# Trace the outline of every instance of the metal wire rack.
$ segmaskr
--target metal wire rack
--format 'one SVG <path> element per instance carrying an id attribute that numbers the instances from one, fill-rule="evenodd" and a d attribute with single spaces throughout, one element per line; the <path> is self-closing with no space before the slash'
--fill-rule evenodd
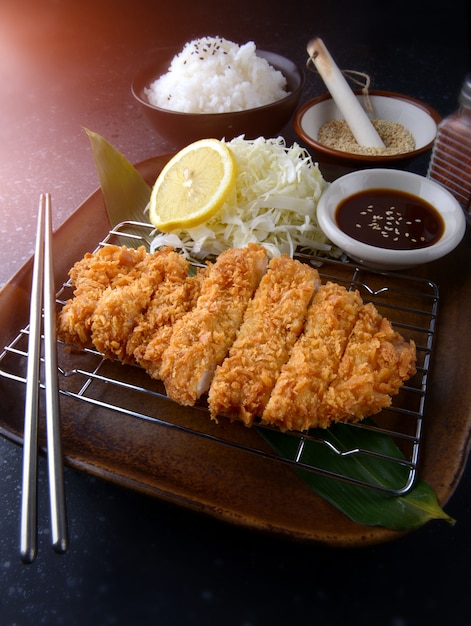
<path id="1" fill-rule="evenodd" d="M 202 438 L 216 446 L 229 446 L 288 466 L 295 470 L 301 470 L 397 495 L 404 494 L 412 488 L 417 476 L 428 379 L 436 328 L 439 298 L 438 287 L 432 281 L 402 273 L 375 272 L 349 262 L 299 253 L 297 258 L 317 268 L 322 279 L 336 281 L 351 289 L 358 289 L 364 301 L 373 303 L 407 339 L 414 339 L 417 350 L 417 373 L 394 398 L 392 405 L 370 420 L 344 427 L 374 433 L 374 437 L 387 437 L 394 441 L 401 453 L 397 456 L 366 447 L 342 448 L 322 430 L 314 429 L 306 433 L 293 432 L 284 434 L 292 440 L 294 452 L 288 456 L 281 456 L 267 448 L 263 437 L 271 428 L 260 424 L 254 426 L 259 434 L 260 446 L 251 438 L 249 444 L 240 433 L 245 427 L 236 422 L 227 427 L 228 420 L 217 423 L 210 420 L 204 400 L 189 410 L 182 411 L 182 418 L 168 420 L 161 410 L 162 403 L 174 403 L 166 395 L 162 383 L 151 379 L 140 367 L 108 361 L 95 350 L 73 351 L 59 342 L 58 353 L 59 386 L 61 395 L 77 404 L 76 419 L 80 419 L 80 405 L 85 403 L 99 410 L 108 410 L 189 436 Z M 24 327 L 0 354 L 0 376 L 25 384 L 28 328 Z M 401 467 L 399 483 L 385 488 L 374 480 L 357 479 L 349 473 L 348 464 L 353 459 L 372 458 Z M 149 248 L 152 236 L 152 226 L 136 222 L 123 222 L 111 230 L 96 248 L 108 245 L 145 246 Z M 336 471 L 327 469 L 306 456 L 305 451 L 313 444 L 326 446 L 339 461 Z M 72 285 L 66 281 L 57 292 L 58 309 L 72 296 Z M 345 470 L 341 467 L 345 458 Z"/>

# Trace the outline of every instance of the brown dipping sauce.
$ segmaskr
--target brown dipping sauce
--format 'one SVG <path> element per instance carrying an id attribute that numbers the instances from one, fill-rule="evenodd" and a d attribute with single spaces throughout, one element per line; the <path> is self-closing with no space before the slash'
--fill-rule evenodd
<path id="1" fill-rule="evenodd" d="M 335 215 L 336 223 L 343 232 L 353 238 L 365 244 L 388 249 L 410 250 L 428 247 L 437 242 L 444 233 L 444 221 L 436 209 L 430 204 L 419 197 L 403 191 L 388 189 L 370 189 L 353 194 L 341 202 L 337 208 Z"/>

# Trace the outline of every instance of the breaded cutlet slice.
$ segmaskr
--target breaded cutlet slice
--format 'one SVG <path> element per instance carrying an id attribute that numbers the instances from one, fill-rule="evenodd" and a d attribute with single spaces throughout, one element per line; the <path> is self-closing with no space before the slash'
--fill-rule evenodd
<path id="1" fill-rule="evenodd" d="M 107 288 L 122 283 L 126 275 L 133 270 L 138 263 L 142 261 L 146 254 L 145 248 L 131 249 L 124 246 L 107 245 L 92 253 L 88 253 L 70 269 L 69 275 L 74 288 L 74 296 L 66 302 L 57 317 L 57 333 L 60 340 L 77 347 L 88 347 L 92 345 L 90 327 L 97 303 Z"/>
<path id="2" fill-rule="evenodd" d="M 216 420 L 218 415 L 225 415 L 243 421 L 247 426 L 251 426 L 255 417 L 262 414 L 269 396 L 278 377 L 282 366 L 288 359 L 291 349 L 303 329 L 308 306 L 320 283 L 318 271 L 305 264 L 284 255 L 272 259 L 253 298 L 248 304 L 241 327 L 226 359 L 216 370 L 208 395 L 208 404 L 212 418 Z"/>
<path id="3" fill-rule="evenodd" d="M 152 378 L 157 379 L 161 378 L 160 372 L 163 354 L 168 347 L 175 323 L 196 306 L 197 300 L 201 292 L 201 287 L 207 268 L 198 270 L 195 275 L 182 278 L 173 274 L 169 274 L 159 287 L 155 294 L 147 311 L 135 328 L 127 346 L 128 353 L 132 353 L 137 363 L 143 367 Z"/>
<path id="4" fill-rule="evenodd" d="M 256 289 L 267 266 L 267 251 L 261 246 L 251 244 L 245 248 L 229 249 L 220 254 L 205 276 L 201 288 L 201 293 L 195 307 L 175 323 L 168 347 L 163 354 L 160 373 L 169 397 L 183 405 L 193 405 L 200 396 L 208 390 L 216 367 L 222 362 L 234 340 L 242 321 L 245 310 Z"/>
<path id="5" fill-rule="evenodd" d="M 189 277 L 190 264 L 184 257 L 171 249 L 167 254 L 158 257 L 162 263 L 158 270 L 159 278 L 147 307 L 137 315 L 133 329 L 128 338 L 126 346 L 127 357 L 134 360 L 136 350 L 142 353 L 154 334 L 166 317 L 164 309 L 166 309 L 181 290 L 181 286 L 186 284 Z"/>
<path id="6" fill-rule="evenodd" d="M 167 247 L 146 256 L 116 285 L 112 285 L 105 290 L 97 303 L 92 317 L 91 330 L 92 341 L 97 350 L 107 358 L 120 360 L 124 362 L 134 362 L 127 352 L 127 343 L 132 334 L 134 328 L 140 317 L 147 309 L 154 293 L 165 277 L 167 269 L 172 263 L 176 254 L 171 248 Z"/>
<path id="7" fill-rule="evenodd" d="M 278 426 L 281 430 L 305 430 L 312 426 L 326 425 L 320 409 L 323 396 L 336 374 L 350 335 L 363 303 L 358 291 L 349 291 L 340 284 L 328 282 L 319 288 L 307 312 L 307 319 L 304 331 L 295 344 L 288 361 L 283 367 L 262 416 L 262 423 Z"/>
<path id="8" fill-rule="evenodd" d="M 363 306 L 351 335 L 344 354 L 339 365 L 337 374 L 324 395 L 320 408 L 325 426 L 337 421 L 348 422 L 356 422 L 391 405 L 393 395 L 397 394 L 403 383 L 416 373 L 416 349 L 413 341 L 406 342 L 401 334 L 393 329 L 389 320 L 382 316 L 373 304 L 369 303 Z"/>

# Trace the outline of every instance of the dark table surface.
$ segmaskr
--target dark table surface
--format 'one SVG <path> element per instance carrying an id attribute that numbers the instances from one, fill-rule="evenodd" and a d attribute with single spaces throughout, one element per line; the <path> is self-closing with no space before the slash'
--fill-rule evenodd
<path id="1" fill-rule="evenodd" d="M 454 527 L 436 521 L 394 542 L 355 549 L 332 548 L 290 541 L 224 523 L 66 468 L 65 475 L 71 546 L 65 555 L 54 555 L 49 545 L 46 464 L 42 457 L 39 466 L 39 550 L 36 562 L 26 567 L 19 560 L 18 541 L 22 449 L 0 438 L 0 626 L 48 625 L 207 624 L 247 626 L 303 623 L 324 625 L 399 626 L 434 625 L 463 626 L 471 621 L 471 508 L 470 504 L 471 472 L 469 465 L 445 510 L 458 521 Z M 470 66 L 467 0 L 453 0 L 440 6 L 413 0 L 384 3 L 366 1 L 300 0 L 295 3 L 269 3 L 258 0 L 231 2 L 177 0 L 165 3 L 154 0 L 0 0 L 0 275 L 0 285 L 5 284 L 33 252 L 37 200 L 41 191 L 52 193 L 55 229 L 97 188 L 97 178 L 84 126 L 105 136 L 134 163 L 174 149 L 147 126 L 129 91 L 133 75 L 152 58 L 200 35 L 219 35 L 241 43 L 253 39 L 258 47 L 282 52 L 303 66 L 309 38 L 321 35 L 340 67 L 368 72 L 374 88 L 403 92 L 427 101 L 445 116 L 455 108 L 460 86 Z M 324 91 L 319 78 L 309 73 L 302 101 Z M 290 125 L 283 132 L 289 142 L 297 140 Z M 426 159 L 416 166 L 420 174 L 426 172 Z"/>

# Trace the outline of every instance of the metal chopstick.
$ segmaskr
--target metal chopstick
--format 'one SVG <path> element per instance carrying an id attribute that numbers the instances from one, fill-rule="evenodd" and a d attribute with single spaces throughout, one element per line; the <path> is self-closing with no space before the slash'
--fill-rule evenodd
<path id="1" fill-rule="evenodd" d="M 21 517 L 20 540 L 20 553 L 22 561 L 30 564 L 36 556 L 37 544 L 36 530 L 37 522 L 37 455 L 40 365 L 41 314 L 42 302 L 42 293 L 44 269 L 44 213 L 41 199 L 39 209 L 32 279 L 28 347 L 24 425 L 23 469 L 22 482 Z"/>
<path id="2" fill-rule="evenodd" d="M 66 551 L 68 542 L 63 474 L 59 396 L 58 382 L 55 301 L 55 289 L 52 247 L 52 218 L 50 197 L 48 193 L 45 198 L 44 281 L 44 332 L 45 354 L 45 380 L 46 400 L 47 448 L 52 547 L 57 552 L 62 553 Z"/>
<path id="3" fill-rule="evenodd" d="M 42 194 L 40 198 L 32 281 L 28 350 L 24 427 L 24 440 L 20 535 L 20 553 L 23 563 L 31 563 L 35 559 L 37 550 L 37 475 L 39 406 L 42 308 L 44 307 L 44 347 L 46 404 L 46 423 L 48 471 L 51 521 L 52 546 L 56 552 L 64 552 L 67 548 L 67 531 L 60 429 L 60 415 L 57 368 L 55 317 L 55 294 L 52 253 L 52 223 L 50 194 Z"/>

